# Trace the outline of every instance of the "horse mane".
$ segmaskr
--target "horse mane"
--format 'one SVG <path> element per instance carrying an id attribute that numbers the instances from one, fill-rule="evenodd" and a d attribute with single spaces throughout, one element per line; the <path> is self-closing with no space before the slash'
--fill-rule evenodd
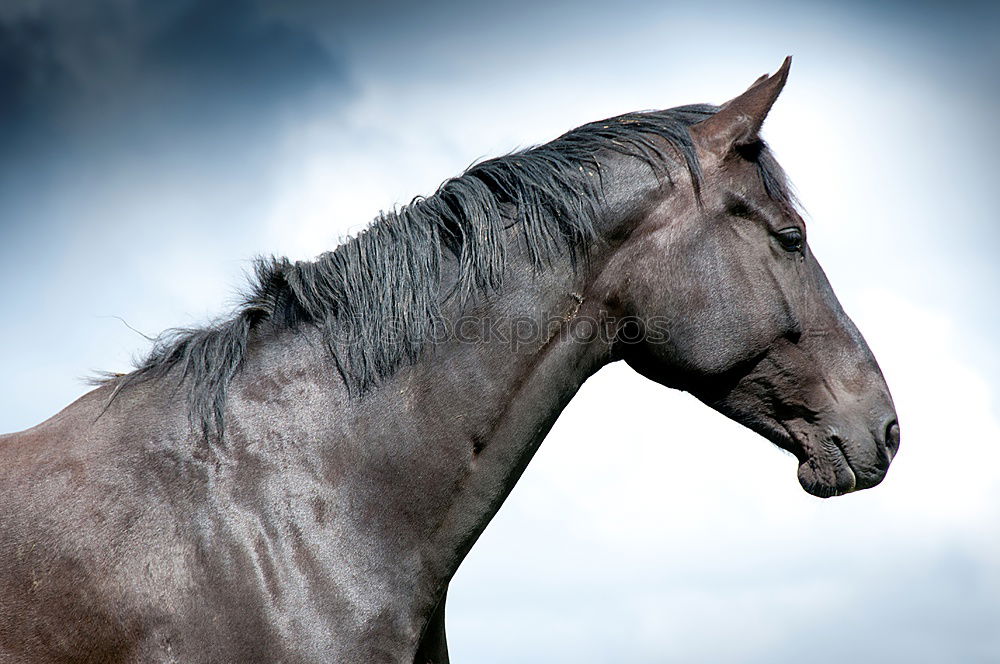
<path id="1" fill-rule="evenodd" d="M 248 292 L 232 317 L 206 327 L 168 330 L 157 337 L 151 350 L 130 374 L 103 375 L 94 382 L 116 384 L 112 399 L 127 388 L 175 373 L 180 385 L 186 385 L 191 418 L 206 434 L 221 433 L 228 386 L 242 366 L 253 330 L 266 323 L 278 329 L 317 328 L 350 393 L 359 395 L 419 356 L 447 298 L 458 297 L 463 304 L 472 294 L 494 292 L 502 286 L 507 252 L 507 229 L 513 222 L 536 268 L 548 266 L 557 256 L 569 254 L 575 262 L 594 238 L 601 197 L 599 152 L 608 151 L 644 160 L 659 176 L 668 178 L 671 149 L 689 171 L 697 193 L 701 172 L 688 127 L 718 111 L 711 105 L 691 105 L 660 111 L 633 113 L 583 125 L 550 142 L 472 165 L 462 175 L 445 181 L 432 196 L 418 198 L 394 211 L 380 213 L 367 229 L 314 260 L 292 262 L 285 258 L 257 258 Z M 780 200 L 789 198 L 784 176 L 765 148 L 757 159 L 767 191 Z M 457 279 L 445 293 L 440 268 L 446 251 L 458 260 Z"/>

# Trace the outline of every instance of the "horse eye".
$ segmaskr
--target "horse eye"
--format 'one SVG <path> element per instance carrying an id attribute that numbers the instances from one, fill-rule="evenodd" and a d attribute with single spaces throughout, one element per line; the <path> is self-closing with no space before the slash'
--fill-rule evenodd
<path id="1" fill-rule="evenodd" d="M 791 252 L 796 252 L 802 249 L 804 239 L 801 230 L 796 227 L 790 227 L 777 232 L 777 237 L 784 250 Z"/>

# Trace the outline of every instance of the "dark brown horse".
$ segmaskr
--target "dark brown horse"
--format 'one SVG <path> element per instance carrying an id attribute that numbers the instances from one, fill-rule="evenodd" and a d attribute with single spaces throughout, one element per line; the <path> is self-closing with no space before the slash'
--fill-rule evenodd
<path id="1" fill-rule="evenodd" d="M 38 427 L 0 439 L 0 662 L 446 662 L 443 609 L 448 582 L 582 382 L 602 366 L 620 359 L 662 385 L 685 390 L 797 456 L 799 482 L 812 495 L 833 496 L 880 483 L 899 444 L 898 426 L 888 389 L 864 340 L 840 307 L 811 250 L 784 176 L 757 132 L 788 75 L 789 62 L 720 108 L 702 105 L 626 115 L 582 126 L 546 145 L 475 165 L 430 196 L 378 219 L 367 231 L 313 262 L 260 261 L 252 293 L 232 318 L 209 328 L 167 333 L 133 374 L 114 377 Z"/>

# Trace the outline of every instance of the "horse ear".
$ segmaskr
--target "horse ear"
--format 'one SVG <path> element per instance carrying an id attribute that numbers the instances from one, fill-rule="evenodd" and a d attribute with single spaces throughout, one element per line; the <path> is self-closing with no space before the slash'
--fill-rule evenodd
<path id="1" fill-rule="evenodd" d="M 715 115 L 691 127 L 691 131 L 696 140 L 710 152 L 720 157 L 727 155 L 735 148 L 758 140 L 758 134 L 766 116 L 785 85 L 790 67 L 791 56 L 787 56 L 776 74 L 770 76 L 765 75 L 756 80 L 745 92 L 724 104 Z"/>

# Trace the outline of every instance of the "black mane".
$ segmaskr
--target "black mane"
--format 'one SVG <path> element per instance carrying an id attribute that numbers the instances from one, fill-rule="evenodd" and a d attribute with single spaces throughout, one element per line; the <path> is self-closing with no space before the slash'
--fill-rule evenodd
<path id="1" fill-rule="evenodd" d="M 263 322 L 288 330 L 307 325 L 318 328 L 350 392 L 360 394 L 418 356 L 447 297 L 459 297 L 464 302 L 472 293 L 496 291 L 502 284 L 507 250 L 505 228 L 515 222 L 535 265 L 543 266 L 557 256 L 584 254 L 592 238 L 601 198 L 598 153 L 607 150 L 641 159 L 666 178 L 670 160 L 661 138 L 687 168 L 697 191 L 701 171 L 688 128 L 719 110 L 711 105 L 693 105 L 661 111 L 629 114 L 581 126 L 546 144 L 476 164 L 461 175 L 443 183 L 436 193 L 391 212 L 382 212 L 368 229 L 312 262 L 294 262 L 281 258 L 258 259 L 249 293 L 232 318 L 205 328 L 169 330 L 158 337 L 151 351 L 132 373 L 104 379 L 117 382 L 115 394 L 138 383 L 167 376 L 172 370 L 186 387 L 192 416 L 206 432 L 221 431 L 228 385 L 240 369 L 252 331 Z M 758 160 L 765 185 L 774 198 L 790 200 L 782 173 L 765 149 Z M 443 251 L 457 257 L 459 269 L 456 284 L 443 293 L 440 272 Z"/>

